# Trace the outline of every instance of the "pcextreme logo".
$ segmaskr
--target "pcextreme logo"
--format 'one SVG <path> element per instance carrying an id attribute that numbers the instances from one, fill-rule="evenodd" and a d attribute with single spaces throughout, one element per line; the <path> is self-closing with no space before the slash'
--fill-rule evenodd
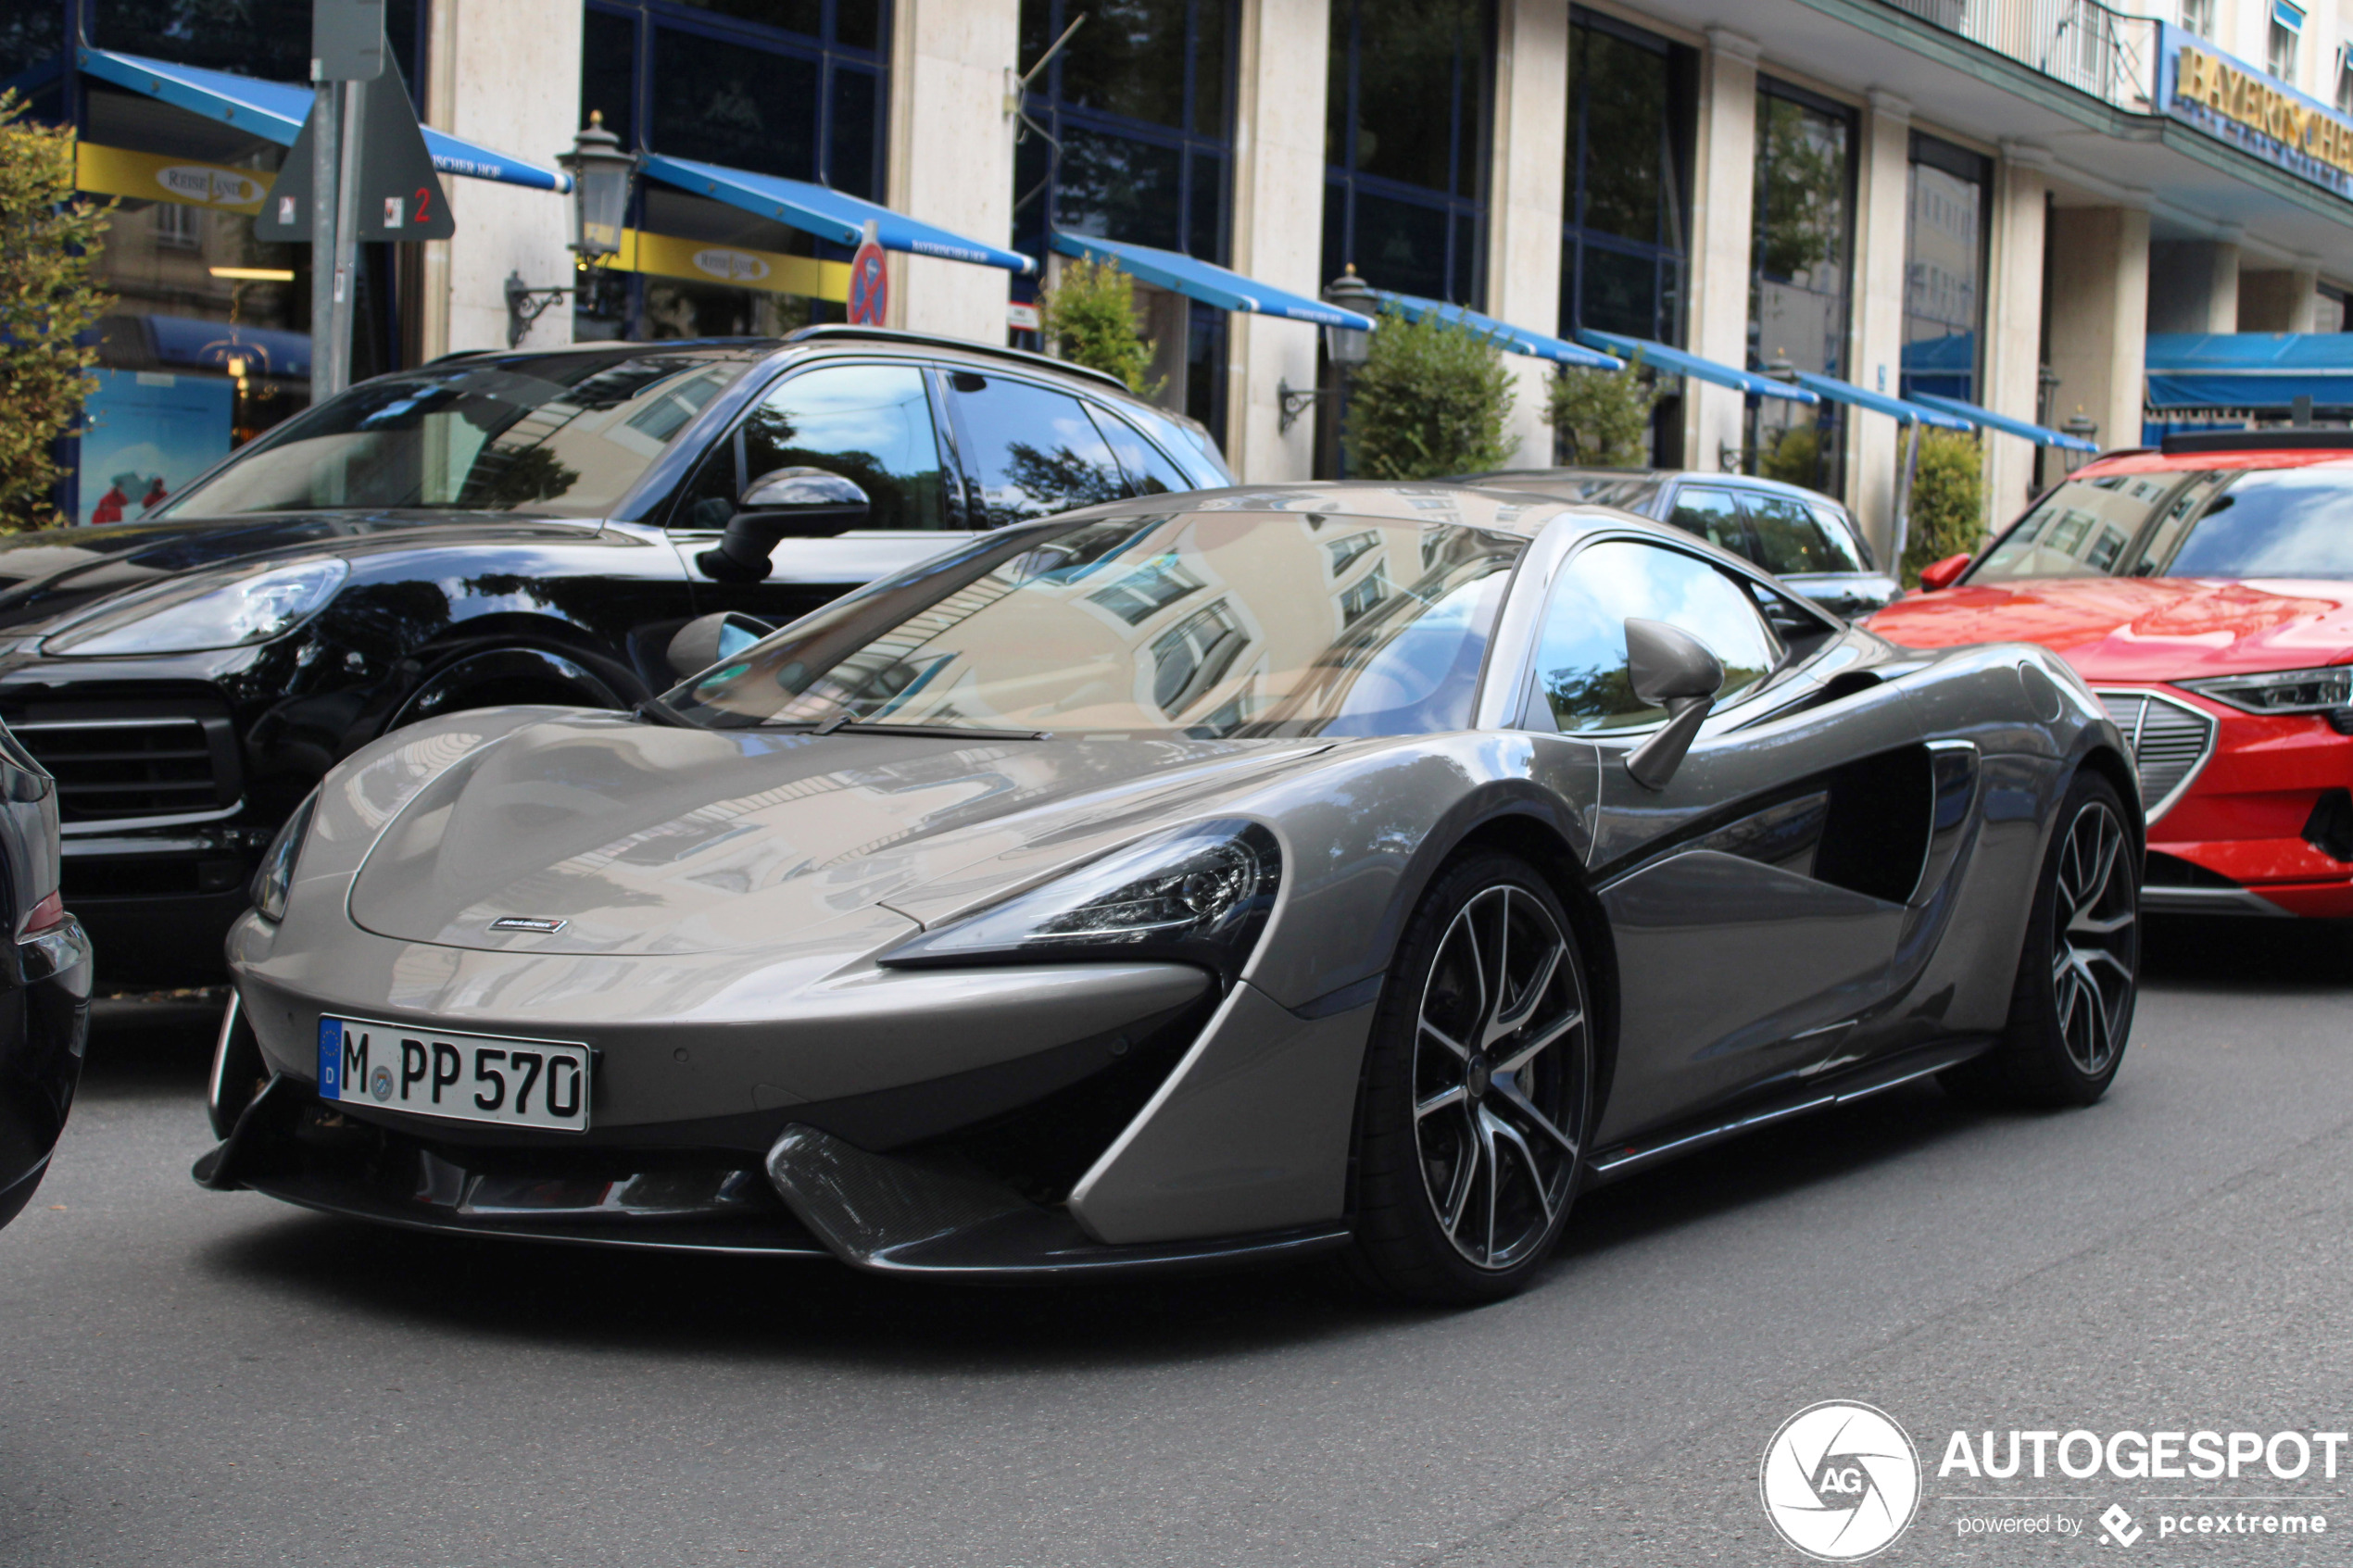
<path id="1" fill-rule="evenodd" d="M 1886 1413 L 1865 1403 L 1833 1400 L 1808 1406 L 1783 1424 L 1768 1445 L 1760 1468 L 1760 1493 L 1766 1513 L 1779 1534 L 1798 1551 L 1825 1562 L 1853 1562 L 1874 1555 L 1894 1542 L 1913 1522 L 1920 1498 L 1921 1474 L 1917 1451 L 1906 1432 Z"/>

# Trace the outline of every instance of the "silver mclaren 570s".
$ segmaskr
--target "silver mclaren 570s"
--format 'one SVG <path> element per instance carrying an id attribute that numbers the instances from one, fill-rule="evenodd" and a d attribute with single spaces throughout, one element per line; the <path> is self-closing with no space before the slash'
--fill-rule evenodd
<path id="1" fill-rule="evenodd" d="M 1936 1073 L 1959 1094 L 2061 1107 L 2093 1102 L 2118 1072 L 2134 1010 L 2142 818 L 2126 742 L 2056 656 L 2020 645 L 1908 652 L 1839 622 L 1730 553 L 1629 514 L 1459 485 L 1298 485 L 1141 497 L 983 534 L 762 637 L 690 624 L 698 672 L 635 713 L 522 707 L 452 713 L 389 734 L 342 761 L 280 835 L 229 944 L 236 993 L 220 1035 L 200 1180 L 331 1212 L 445 1233 L 837 1260 L 887 1273 L 1008 1281 L 1289 1258 L 1329 1248 L 1393 1297 L 1470 1303 L 1523 1286 L 1558 1238 L 1579 1192 L 1757 1125 Z"/>

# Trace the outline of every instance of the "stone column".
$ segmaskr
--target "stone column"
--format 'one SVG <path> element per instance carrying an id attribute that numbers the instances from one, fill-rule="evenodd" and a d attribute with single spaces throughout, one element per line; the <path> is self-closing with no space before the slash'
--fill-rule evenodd
<path id="1" fill-rule="evenodd" d="M 2301 258 L 2292 269 L 2243 271 L 2240 275 L 2236 331 L 2251 332 L 2309 332 L 2315 329 L 2318 300 L 2318 261 Z"/>
<path id="2" fill-rule="evenodd" d="M 2097 440 L 2104 448 L 2138 445 L 2141 438 L 2147 307 L 2149 218 L 2145 208 L 2134 207 L 2056 207 L 2052 212 L 2049 254 L 2051 365 L 2058 379 L 2051 415 L 2056 423 L 2081 413 L 2098 422 Z"/>
<path id="3" fill-rule="evenodd" d="M 2052 160 L 2047 149 L 2032 144 L 2005 143 L 1995 169 L 1992 201 L 1983 380 L 1977 401 L 1993 411 L 2031 421 L 2038 420 L 2045 280 L 2046 175 Z M 2036 447 L 2024 440 L 1996 432 L 1982 436 L 1987 449 L 1987 524 L 1998 529 L 2021 510 L 2033 490 Z"/>
<path id="4" fill-rule="evenodd" d="M 1232 267 L 1243 275 L 1312 297 L 1320 295 L 1329 6 L 1327 0 L 1247 0 L 1240 19 L 1234 167 Z M 1304 411 L 1286 433 L 1279 429 L 1278 383 L 1311 391 L 1317 385 L 1317 329 L 1306 323 L 1239 312 L 1229 318 L 1227 457 L 1238 475 L 1252 483 L 1307 479 L 1314 473 L 1315 414 Z"/>
<path id="5" fill-rule="evenodd" d="M 1514 325 L 1552 335 L 1561 332 L 1562 245 L 1567 138 L 1568 6 L 1565 0 L 1503 0 L 1498 21 L 1493 161 L 1491 165 L 1487 312 Z M 1520 467 L 1550 467 L 1554 451 L 1553 433 L 1545 417 L 1553 367 L 1549 361 L 1507 354 L 1517 389 L 1510 432 L 1519 445 L 1510 462 Z"/>
<path id="6" fill-rule="evenodd" d="M 1013 169 L 1012 124 L 1003 111 L 1007 69 L 1016 65 L 1020 0 L 899 0 L 894 11 L 886 205 L 900 212 L 985 243 L 1005 245 L 1011 234 Z M 921 257 L 892 256 L 888 319 L 894 326 L 1001 345 L 1006 340 L 1010 274 L 996 268 Z"/>
<path id="7" fill-rule="evenodd" d="M 1909 142 L 1911 105 L 1898 96 L 1874 90 L 1864 122 L 1857 185 L 1857 225 L 1855 248 L 1854 310 L 1846 377 L 1866 389 L 1894 395 L 1899 391 L 1909 213 Z M 1846 503 L 1877 552 L 1884 558 L 1892 539 L 1895 470 L 1901 457 L 1899 422 L 1881 414 L 1850 408 L 1845 415 L 1853 435 L 1845 483 Z"/>
<path id="8" fill-rule="evenodd" d="M 579 0 L 441 0 L 431 8 L 425 121 L 440 130 L 545 166 L 571 147 L 583 118 L 578 100 L 583 28 Z M 568 285 L 574 275 L 571 196 L 445 174 L 455 232 L 449 241 L 426 243 L 421 350 L 427 359 L 451 351 L 507 347 L 508 315 L 503 286 L 511 272 L 535 287 Z M 542 314 L 523 341 L 526 346 L 560 345 L 573 341 L 573 313 L 568 298 Z"/>
<path id="9" fill-rule="evenodd" d="M 1732 366 L 1746 366 L 1755 176 L 1757 43 L 1743 35 L 1720 28 L 1709 30 L 1703 61 L 1692 202 L 1692 246 L 1687 343 L 1692 353 Z M 1715 470 L 1721 447 L 1740 445 L 1744 422 L 1745 397 L 1735 390 L 1687 379 L 1685 385 L 1685 449 L 1688 467 Z"/>

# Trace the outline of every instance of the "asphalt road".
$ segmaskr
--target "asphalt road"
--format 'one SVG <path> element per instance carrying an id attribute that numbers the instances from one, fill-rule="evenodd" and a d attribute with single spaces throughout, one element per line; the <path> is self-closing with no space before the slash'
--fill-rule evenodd
<path id="1" fill-rule="evenodd" d="M 1906 1426 L 1929 1467 L 1918 1522 L 1878 1562 L 2010 1562 L 2111 1554 L 2093 1519 L 2114 1500 L 2137 1517 L 2134 1560 L 2353 1562 L 2353 1451 L 2337 1481 L 1983 1483 L 1935 1473 L 1951 1430 L 2344 1429 L 2353 1425 L 2353 941 L 2284 923 L 2159 929 L 2131 1052 L 2115 1092 L 2094 1110 L 2057 1115 L 1981 1115 L 1922 1085 L 1757 1136 L 1587 1199 L 1549 1281 L 1513 1303 L 1455 1315 L 1374 1308 L 1315 1270 L 1139 1287 L 991 1293 L 877 1283 L 830 1268 L 457 1244 L 364 1228 L 192 1185 L 209 1022 L 186 1010 L 109 1009 L 66 1144 L 34 1206 L 0 1236 L 0 1564 L 842 1564 L 846 1565 L 1795 1563 L 1758 1504 L 1758 1456 L 1786 1417 L 1824 1399 L 1869 1400 Z M 2159 1537 L 2158 1513 L 2238 1507 L 2328 1516 L 2328 1537 Z M 1999 1514 L 2075 1521 L 2082 1534 L 1958 1539 L 1957 1520 Z"/>

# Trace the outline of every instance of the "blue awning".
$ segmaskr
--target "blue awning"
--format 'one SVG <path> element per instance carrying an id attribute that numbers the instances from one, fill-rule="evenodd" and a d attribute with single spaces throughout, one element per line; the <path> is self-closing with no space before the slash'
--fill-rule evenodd
<path id="1" fill-rule="evenodd" d="M 314 92 L 308 85 L 276 82 L 84 46 L 77 51 L 81 68 L 88 74 L 288 147 L 294 143 L 314 103 Z M 569 175 L 534 165 L 424 126 L 423 139 L 437 171 L 565 194 L 573 188 Z"/>
<path id="2" fill-rule="evenodd" d="M 1663 344 L 1589 328 L 1579 328 L 1576 334 L 1580 342 L 1629 359 L 1638 353 L 1645 363 L 1655 368 L 1758 395 L 1778 397 L 1807 405 L 1818 404 L 1817 394 L 1781 381 L 1704 358 Z"/>
<path id="3" fill-rule="evenodd" d="M 2298 395 L 2309 395 L 2317 406 L 2353 407 L 2353 333 L 2149 334 L 2145 352 L 2147 380 L 2146 402 L 2150 408 L 2286 409 Z"/>
<path id="4" fill-rule="evenodd" d="M 303 379 L 309 374 L 311 343 L 307 333 L 176 316 L 150 315 L 132 319 L 145 328 L 158 363 L 225 369 L 233 359 L 243 360 L 250 373 L 283 379 Z"/>
<path id="5" fill-rule="evenodd" d="M 1056 252 L 1101 263 L 1111 260 L 1133 277 L 1226 310 L 1261 314 L 1324 325 L 1369 330 L 1376 325 L 1372 318 L 1255 281 L 1220 266 L 1165 249 L 1057 231 L 1051 240 Z"/>
<path id="6" fill-rule="evenodd" d="M 1970 430 L 1969 420 L 1943 409 L 1873 392 L 1835 378 L 1802 370 L 1794 373 L 1799 383 L 1826 398 L 1889 416 L 1904 423 L 1919 423 L 1955 431 Z"/>
<path id="7" fill-rule="evenodd" d="M 862 199 L 813 183 L 649 153 L 642 164 L 646 176 L 843 245 L 854 246 L 862 243 L 865 223 L 874 221 L 883 249 L 1000 268 L 1018 273 L 1034 272 L 1036 263 L 1026 255 L 953 233 Z"/>
<path id="8" fill-rule="evenodd" d="M 1384 307 L 1396 309 L 1409 320 L 1417 321 L 1431 315 L 1496 339 L 1503 347 L 1516 353 L 1577 367 L 1617 370 L 1625 369 L 1625 359 L 1560 339 L 1521 328 L 1453 304 L 1377 290 L 1377 296 Z"/>
<path id="9" fill-rule="evenodd" d="M 2044 446 L 2091 453 L 2100 449 L 2091 441 L 2013 417 L 2003 415 L 1965 401 L 1915 389 L 1912 400 L 1954 413 L 1973 425 L 2018 436 Z"/>

